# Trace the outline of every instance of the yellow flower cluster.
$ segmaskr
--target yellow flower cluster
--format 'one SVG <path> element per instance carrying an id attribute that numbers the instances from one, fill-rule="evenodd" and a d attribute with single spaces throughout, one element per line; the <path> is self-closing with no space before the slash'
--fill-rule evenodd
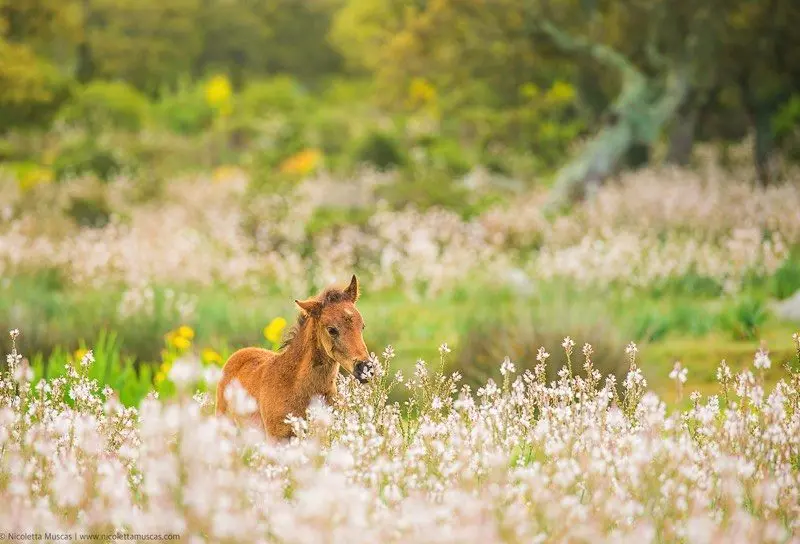
<path id="1" fill-rule="evenodd" d="M 201 359 L 203 363 L 208 364 L 212 364 L 220 366 L 224 364 L 223 358 L 218 352 L 211 348 L 204 348 L 201 353 Z"/>
<path id="2" fill-rule="evenodd" d="M 42 184 L 48 184 L 52 182 L 54 178 L 53 172 L 50 168 L 34 165 L 27 165 L 26 167 L 20 168 L 17 174 L 17 180 L 19 188 L 23 192 L 28 191 Z"/>
<path id="3" fill-rule="evenodd" d="M 279 344 L 282 337 L 282 334 L 288 322 L 282 317 L 276 317 L 264 328 L 263 332 L 264 338 L 274 345 Z"/>
<path id="4" fill-rule="evenodd" d="M 422 106 L 434 103 L 436 101 L 437 95 L 436 89 L 428 80 L 421 78 L 414 78 L 409 85 L 409 101 L 411 106 Z"/>
<path id="5" fill-rule="evenodd" d="M 190 327 L 186 325 L 182 325 L 173 331 L 170 331 L 166 336 L 167 342 L 169 346 L 176 349 L 180 352 L 188 350 L 194 337 L 194 330 Z"/>
<path id="6" fill-rule="evenodd" d="M 195 333 L 193 329 L 187 325 L 183 325 L 166 334 L 165 337 L 168 349 L 162 351 L 162 362 L 154 379 L 157 386 L 165 381 L 171 369 L 174 360 L 176 356 L 188 350 L 191 346 Z"/>
<path id="7" fill-rule="evenodd" d="M 224 75 L 216 75 L 209 80 L 205 85 L 204 90 L 207 104 L 221 115 L 226 116 L 232 112 L 232 87 L 228 78 Z"/>
<path id="8" fill-rule="evenodd" d="M 319 149 L 308 148 L 293 155 L 284 160 L 279 166 L 280 173 L 291 174 L 306 175 L 313 172 L 320 165 L 322 158 L 322 153 Z"/>

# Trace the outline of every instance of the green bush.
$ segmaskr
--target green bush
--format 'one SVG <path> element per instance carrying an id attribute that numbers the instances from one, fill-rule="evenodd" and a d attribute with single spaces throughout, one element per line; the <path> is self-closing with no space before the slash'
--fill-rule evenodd
<path id="1" fill-rule="evenodd" d="M 786 260 L 770 279 L 770 291 L 772 295 L 779 299 L 784 299 L 789 297 L 794 294 L 797 290 L 800 290 L 800 252 L 794 252 L 790 258 Z"/>
<path id="2" fill-rule="evenodd" d="M 472 165 L 464 153 L 459 143 L 454 140 L 442 138 L 436 138 L 428 148 L 428 153 L 431 164 L 434 168 L 443 170 L 451 175 L 460 177 L 465 175 L 472 169 Z"/>
<path id="3" fill-rule="evenodd" d="M 97 176 L 100 180 L 107 181 L 133 165 L 126 164 L 116 151 L 109 149 L 95 141 L 87 138 L 66 146 L 62 148 L 53 163 L 52 167 L 56 180 L 62 180 L 69 177 L 90 174 Z"/>
<path id="4" fill-rule="evenodd" d="M 531 298 L 516 298 L 514 304 L 471 318 L 461 337 L 455 359 L 455 366 L 464 376 L 467 382 L 477 386 L 490 377 L 497 378 L 500 364 L 506 355 L 515 363 L 518 372 L 535 367 L 538 348 L 543 347 L 551 355 L 547 362 L 547 375 L 549 380 L 556 379 L 557 373 L 567 361 L 561 343 L 568 335 L 576 344 L 571 358 L 573 371 L 584 376 L 581 349 L 585 342 L 592 345 L 594 366 L 604 374 L 614 374 L 619 379 L 623 378 L 629 366 L 625 352 L 627 341 L 610 322 L 607 307 L 586 293 L 574 290 L 567 285 L 547 284 Z"/>
<path id="5" fill-rule="evenodd" d="M 247 118 L 262 118 L 276 115 L 297 115 L 307 111 L 309 104 L 309 99 L 303 88 L 293 79 L 287 76 L 279 76 L 271 79 L 253 82 L 247 85 L 237 99 L 235 108 L 236 116 Z"/>
<path id="6" fill-rule="evenodd" d="M 86 227 L 92 227 L 99 228 L 104 226 L 110 221 L 111 211 L 106 200 L 100 195 L 95 197 L 75 197 L 71 198 L 67 213 L 78 225 Z"/>
<path id="7" fill-rule="evenodd" d="M 187 135 L 193 135 L 206 130 L 211 127 L 214 117 L 214 111 L 207 101 L 202 85 L 194 85 L 182 83 L 175 92 L 164 93 L 154 107 L 157 118 L 165 127 L 174 132 Z"/>
<path id="8" fill-rule="evenodd" d="M 70 102 L 63 107 L 60 113 L 61 119 L 69 123 L 86 127 L 91 130 L 96 131 L 110 128 L 135 132 L 142 128 L 148 113 L 149 104 L 146 98 L 138 90 L 123 82 L 108 82 L 98 81 L 89 84 L 78 91 Z"/>
<path id="9" fill-rule="evenodd" d="M 329 110 L 320 112 L 309 120 L 310 130 L 313 134 L 313 139 L 317 147 L 321 149 L 327 157 L 338 157 L 345 153 L 352 138 L 352 123 L 347 113 L 342 111 Z"/>
<path id="10" fill-rule="evenodd" d="M 476 386 L 483 383 L 489 378 L 498 379 L 500 364 L 507 355 L 515 364 L 518 372 L 535 367 L 538 349 L 543 346 L 550 355 L 546 368 L 548 380 L 557 379 L 557 373 L 567 361 L 561 344 L 568 335 L 577 343 L 571 358 L 573 372 L 585 376 L 581 348 L 585 342 L 591 344 L 593 349 L 592 362 L 602 374 L 614 374 L 618 380 L 623 379 L 629 365 L 625 355 L 625 341 L 602 320 L 594 323 L 564 320 L 558 322 L 540 317 L 518 315 L 504 322 L 476 322 L 463 336 L 457 353 L 455 367 L 464 375 L 466 382 Z"/>
<path id="11" fill-rule="evenodd" d="M 380 131 L 371 131 L 356 143 L 352 157 L 355 164 L 369 164 L 380 170 L 388 170 L 395 167 L 402 167 L 408 162 L 401 145 L 395 137 L 386 132 Z"/>
<path id="12" fill-rule="evenodd" d="M 768 316 L 766 306 L 762 300 L 754 297 L 745 297 L 739 301 L 731 304 L 723 311 L 720 317 L 720 326 L 725 330 L 736 340 L 757 340 L 762 327 L 766 321 Z"/>
<path id="13" fill-rule="evenodd" d="M 122 358 L 121 353 L 121 345 L 114 333 L 101 332 L 97 340 L 92 347 L 94 362 L 88 369 L 88 378 L 97 380 L 101 387 L 107 385 L 119 393 L 119 399 L 125 406 L 137 406 L 146 395 L 153 389 L 152 372 L 148 365 L 139 365 L 138 372 L 132 358 Z M 49 379 L 64 376 L 66 369 L 66 362 L 71 358 L 76 365 L 78 363 L 75 354 L 70 355 L 60 349 L 55 349 L 46 359 L 41 355 L 34 356 L 31 366 L 34 372 L 34 383 L 43 378 Z M 80 352 L 85 352 L 86 348 L 85 342 L 80 342 Z"/>
<path id="14" fill-rule="evenodd" d="M 12 43 L 0 38 L 0 134 L 15 127 L 34 128 L 45 127 L 49 125 L 64 102 L 68 100 L 71 92 L 72 80 L 65 77 L 56 66 L 36 56 L 31 48 L 24 44 Z"/>

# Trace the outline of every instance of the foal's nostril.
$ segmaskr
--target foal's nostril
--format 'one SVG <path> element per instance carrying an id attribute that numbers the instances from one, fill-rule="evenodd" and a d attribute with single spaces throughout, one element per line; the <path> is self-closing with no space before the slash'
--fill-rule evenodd
<path id="1" fill-rule="evenodd" d="M 362 383 L 366 383 L 371 376 L 371 367 L 369 361 L 358 361 L 354 367 L 354 374 L 357 379 Z"/>

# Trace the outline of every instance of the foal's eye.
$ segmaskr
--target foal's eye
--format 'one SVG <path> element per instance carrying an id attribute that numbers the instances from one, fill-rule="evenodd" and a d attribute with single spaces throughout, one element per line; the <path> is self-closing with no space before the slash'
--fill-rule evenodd
<path id="1" fill-rule="evenodd" d="M 335 327 L 328 327 L 327 329 L 328 333 L 332 336 L 337 336 L 339 332 L 337 328 Z"/>

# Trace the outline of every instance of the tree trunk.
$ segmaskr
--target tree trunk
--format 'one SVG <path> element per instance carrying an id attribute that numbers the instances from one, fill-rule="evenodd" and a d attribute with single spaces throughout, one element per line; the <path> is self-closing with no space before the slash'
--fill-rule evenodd
<path id="1" fill-rule="evenodd" d="M 771 166 L 771 160 L 774 148 L 771 121 L 771 116 L 767 108 L 761 107 L 755 112 L 754 119 L 754 147 L 753 151 L 756 174 L 759 184 L 763 187 L 768 185 L 772 177 Z"/>
<path id="2" fill-rule="evenodd" d="M 687 166 L 691 159 L 697 124 L 700 114 L 699 108 L 693 107 L 687 111 L 678 112 L 670 131 L 669 138 L 669 146 L 666 161 L 667 163 L 682 166 Z"/>
<path id="3" fill-rule="evenodd" d="M 612 123 L 599 131 L 589 142 L 583 150 L 558 172 L 554 186 L 547 203 L 547 209 L 558 208 L 577 198 L 583 198 L 591 188 L 595 188 L 620 168 L 627 159 L 638 158 L 639 163 L 646 155 L 640 152 L 646 150 L 655 142 L 665 127 L 676 115 L 681 105 L 685 103 L 689 90 L 689 71 L 686 66 L 664 66 L 662 73 L 649 77 L 644 74 L 628 59 L 612 48 L 577 36 L 571 36 L 546 21 L 539 23 L 539 27 L 561 50 L 586 54 L 605 66 L 619 72 L 622 78 L 622 88 L 610 111 L 613 117 Z"/>

